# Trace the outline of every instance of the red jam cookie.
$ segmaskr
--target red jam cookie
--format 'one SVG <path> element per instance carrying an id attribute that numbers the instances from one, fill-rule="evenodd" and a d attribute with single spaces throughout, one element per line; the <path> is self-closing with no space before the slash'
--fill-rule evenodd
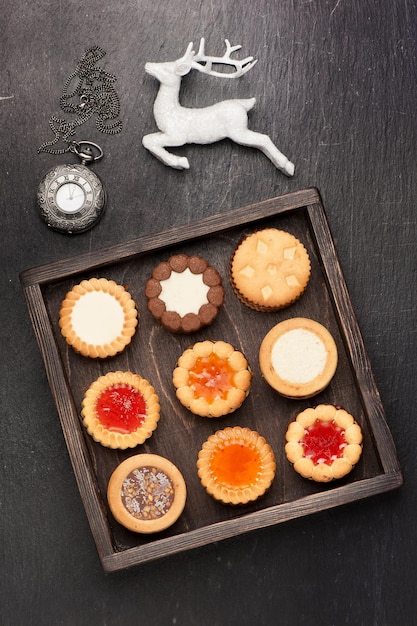
<path id="1" fill-rule="evenodd" d="M 136 373 L 116 371 L 100 377 L 94 381 L 87 391 L 82 402 L 82 411 L 83 423 L 90 435 L 97 441 L 106 447 L 122 449 L 131 448 L 143 443 L 152 433 L 156 428 L 160 415 L 159 399 L 150 383 Z"/>
<path id="2" fill-rule="evenodd" d="M 309 408 L 298 414 L 295 421 L 289 424 L 286 436 L 285 452 L 288 460 L 292 463 L 295 470 L 304 477 L 319 482 L 328 482 L 334 479 L 338 479 L 348 474 L 359 460 L 362 453 L 362 430 L 351 415 L 345 410 L 334 406 L 321 404 L 314 408 Z"/>
<path id="3" fill-rule="evenodd" d="M 246 357 L 230 344 L 223 341 L 213 341 L 208 340 L 194 344 L 182 354 L 173 373 L 173 382 L 178 400 L 193 413 L 201 416 L 212 417 L 219 417 L 232 412 L 239 408 L 248 395 L 251 381 L 251 374 Z"/>

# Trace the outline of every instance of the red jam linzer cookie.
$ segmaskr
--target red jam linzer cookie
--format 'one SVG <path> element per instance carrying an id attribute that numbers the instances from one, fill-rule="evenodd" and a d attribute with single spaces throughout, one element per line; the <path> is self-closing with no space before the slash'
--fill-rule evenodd
<path id="1" fill-rule="evenodd" d="M 182 354 L 173 373 L 173 382 L 178 400 L 194 414 L 207 417 L 219 417 L 232 412 L 239 408 L 248 395 L 251 381 L 251 374 L 246 357 L 230 344 L 223 341 L 206 341 L 198 342 Z"/>
<path id="2" fill-rule="evenodd" d="M 309 408 L 298 414 L 295 421 L 290 423 L 286 435 L 285 451 L 287 458 L 293 465 L 295 471 L 304 477 L 319 482 L 328 482 L 334 479 L 338 479 L 348 474 L 359 460 L 362 452 L 362 430 L 351 415 L 345 410 L 334 406 L 321 404 L 314 408 Z"/>
<path id="3" fill-rule="evenodd" d="M 116 371 L 100 377 L 92 383 L 86 393 L 82 402 L 82 411 L 83 423 L 90 435 L 104 446 L 116 449 L 132 448 L 142 443 L 151 436 L 157 425 L 160 415 L 159 399 L 150 383 L 139 375 L 129 372 Z"/>
<path id="4" fill-rule="evenodd" d="M 291 318 L 278 324 L 270 330 L 263 340 L 259 352 L 259 361 L 262 374 L 270 386 L 282 395 L 291 398 L 301 399 L 313 396 L 322 391 L 330 382 L 335 373 L 338 359 L 337 348 L 333 338 L 327 329 L 319 323 L 307 318 Z"/>
<path id="5" fill-rule="evenodd" d="M 108 484 L 108 503 L 113 515 L 118 522 L 133 532 L 148 534 L 162 531 L 175 523 L 182 513 L 186 502 L 186 484 L 180 471 L 172 462 L 165 458 L 154 454 L 140 454 L 129 458 L 120 464 L 113 473 Z"/>
<path id="6" fill-rule="evenodd" d="M 70 291 L 62 303 L 59 315 L 59 325 L 67 343 L 84 356 L 94 358 L 104 358 L 113 356 L 122 351 L 131 341 L 138 323 L 138 312 L 134 301 L 124 287 L 104 278 L 95 278 L 88 280 L 84 280 Z"/>
<path id="7" fill-rule="evenodd" d="M 275 457 L 269 444 L 255 431 L 237 426 L 218 431 L 209 437 L 200 450 L 197 463 L 199 477 L 203 486 L 210 495 L 223 503 L 236 505 L 243 504 L 256 500 L 268 490 L 274 478 L 276 469 Z"/>
<path id="8" fill-rule="evenodd" d="M 153 271 L 152 276 L 147 282 L 145 292 L 148 299 L 148 308 L 152 315 L 169 331 L 179 333 L 192 333 L 212 323 L 216 317 L 224 299 L 224 291 L 220 274 L 203 259 L 197 256 L 188 256 L 183 253 L 170 258 L 165 262 L 160 263 Z"/>
<path id="9" fill-rule="evenodd" d="M 231 259 L 230 273 L 231 283 L 238 298 L 249 307 L 259 311 L 270 312 L 276 311 L 292 304 L 303 294 L 309 281 L 311 270 L 310 259 L 304 246 L 296 237 L 289 233 L 278 229 L 268 228 L 248 235 L 237 247 Z"/>

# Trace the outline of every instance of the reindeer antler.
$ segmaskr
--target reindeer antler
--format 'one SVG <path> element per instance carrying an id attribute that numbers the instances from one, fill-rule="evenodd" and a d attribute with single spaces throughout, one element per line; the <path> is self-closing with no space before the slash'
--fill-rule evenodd
<path id="1" fill-rule="evenodd" d="M 214 76 L 226 78 L 235 78 L 240 76 L 247 72 L 256 64 L 257 60 L 253 60 L 253 55 L 240 60 L 231 58 L 231 55 L 242 47 L 241 45 L 232 46 L 227 38 L 225 39 L 226 47 L 226 52 L 222 57 L 208 56 L 205 53 L 205 39 L 201 38 L 198 52 L 193 55 L 191 66 L 201 72 Z M 212 69 L 213 64 L 219 64 L 228 65 L 234 67 L 237 71 L 230 73 L 223 73 Z M 191 52 L 192 44 L 189 47 L 186 54 Z M 205 65 L 199 63 L 204 61 Z"/>

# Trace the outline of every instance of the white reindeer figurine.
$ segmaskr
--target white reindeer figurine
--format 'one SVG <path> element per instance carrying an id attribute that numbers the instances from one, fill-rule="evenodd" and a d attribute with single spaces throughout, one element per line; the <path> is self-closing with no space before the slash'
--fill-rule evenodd
<path id="1" fill-rule="evenodd" d="M 145 63 L 145 71 L 157 79 L 161 83 L 154 105 L 154 115 L 156 123 L 161 132 L 145 135 L 142 141 L 144 147 L 167 165 L 177 169 L 189 169 L 189 163 L 187 158 L 170 153 L 165 147 L 178 147 L 188 143 L 209 144 L 228 138 L 239 144 L 260 149 L 273 163 L 276 167 L 288 176 L 293 176 L 295 166 L 281 153 L 268 136 L 248 129 L 248 112 L 255 104 L 256 98 L 226 100 L 207 107 L 194 109 L 181 106 L 179 99 L 181 79 L 193 69 L 209 75 L 230 78 L 239 77 L 251 69 L 256 62 L 251 56 L 241 60 L 231 59 L 231 54 L 242 47 L 240 45 L 232 46 L 226 38 L 226 53 L 221 57 L 206 56 L 204 51 L 205 41 L 202 37 L 197 54 L 193 49 L 193 43 L 189 43 L 185 55 L 173 62 Z M 234 67 L 236 71 L 225 73 L 217 72 L 213 68 L 213 64 L 222 64 Z"/>

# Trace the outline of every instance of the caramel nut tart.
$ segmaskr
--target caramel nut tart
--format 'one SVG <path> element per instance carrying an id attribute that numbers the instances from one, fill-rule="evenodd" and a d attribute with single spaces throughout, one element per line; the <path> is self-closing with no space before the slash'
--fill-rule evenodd
<path id="1" fill-rule="evenodd" d="M 240 407 L 249 393 L 252 375 L 247 361 L 244 355 L 227 342 L 206 340 L 195 344 L 183 352 L 173 373 L 173 383 L 176 390 L 176 395 L 180 402 L 194 414 L 211 418 L 218 417 L 231 413 Z"/>
<path id="2" fill-rule="evenodd" d="M 287 458 L 297 472 L 302 476 L 317 482 L 327 482 L 344 477 L 351 471 L 362 455 L 362 430 L 351 414 L 344 409 L 331 405 L 321 404 L 314 408 L 308 408 L 298 414 L 295 420 L 289 424 L 286 434 L 286 440 L 285 451 Z"/>
<path id="3" fill-rule="evenodd" d="M 232 286 L 238 298 L 249 307 L 259 311 L 274 312 L 290 305 L 298 299 L 304 292 L 308 284 L 311 272 L 311 266 L 309 256 L 303 244 L 294 236 L 288 232 L 272 228 L 267 228 L 253 233 L 247 236 L 239 243 L 232 256 L 230 266 L 230 277 Z"/>
<path id="4" fill-rule="evenodd" d="M 182 513 L 186 502 L 186 484 L 180 471 L 172 462 L 165 458 L 154 454 L 140 454 L 128 458 L 116 468 L 110 478 L 107 493 L 109 506 L 114 517 L 118 522 L 133 532 L 147 534 L 163 531 L 175 523 Z"/>
<path id="5" fill-rule="evenodd" d="M 291 318 L 280 323 L 273 327 L 264 338 L 261 344 L 259 354 L 259 363 L 262 374 L 269 385 L 282 395 L 291 398 L 300 399 L 312 397 L 322 391 L 330 382 L 336 372 L 338 357 L 337 349 L 334 339 L 327 329 L 316 321 L 306 318 Z"/>
<path id="6" fill-rule="evenodd" d="M 200 450 L 197 463 L 199 477 L 203 486 L 212 497 L 226 504 L 236 505 L 249 503 L 258 499 L 268 490 L 275 476 L 276 467 L 275 458 L 271 448 L 264 438 L 255 431 L 236 426 L 220 430 L 209 437 Z"/>
<path id="7" fill-rule="evenodd" d="M 131 341 L 138 323 L 138 313 L 135 303 L 126 289 L 112 280 L 108 280 L 104 278 L 93 278 L 89 280 L 84 280 L 69 291 L 61 305 L 59 316 L 59 325 L 67 343 L 84 356 L 94 358 L 107 358 L 122 352 Z"/>
<path id="8" fill-rule="evenodd" d="M 148 301 L 148 308 L 152 315 L 168 330 L 175 333 L 191 333 L 211 324 L 217 316 L 224 299 L 224 291 L 221 277 L 215 268 L 209 265 L 207 261 L 198 256 L 189 256 L 185 254 L 178 254 L 161 263 L 153 270 L 152 277 L 147 281 L 145 291 Z"/>
<path id="9" fill-rule="evenodd" d="M 120 449 L 132 448 L 142 443 L 151 436 L 156 427 L 160 417 L 160 410 L 159 399 L 152 385 L 138 374 L 127 372 L 115 371 L 100 377 L 92 383 L 83 398 L 81 415 L 85 427 L 94 440 L 109 448 Z"/>

